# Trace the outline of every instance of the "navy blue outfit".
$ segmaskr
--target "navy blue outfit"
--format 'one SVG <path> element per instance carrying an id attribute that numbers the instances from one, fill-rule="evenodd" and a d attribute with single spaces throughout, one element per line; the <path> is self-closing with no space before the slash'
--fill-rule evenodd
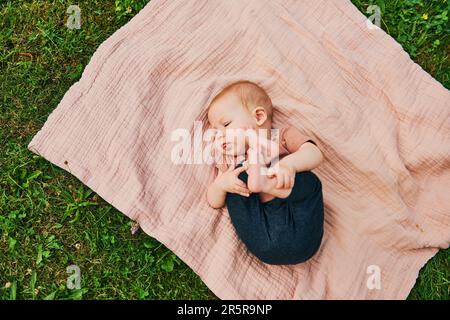
<path id="1" fill-rule="evenodd" d="M 275 198 L 267 202 L 261 202 L 258 193 L 252 193 L 247 197 L 234 193 L 227 193 L 226 204 L 232 223 L 241 241 L 245 244 L 249 251 L 266 264 L 280 265 L 295 264 L 304 262 L 311 258 L 319 249 L 323 237 L 324 209 L 321 180 L 310 170 L 296 173 L 294 186 L 288 198 Z M 247 184 L 248 174 L 244 171 L 239 174 L 239 179 Z M 242 166 L 240 162 L 235 168 Z"/>

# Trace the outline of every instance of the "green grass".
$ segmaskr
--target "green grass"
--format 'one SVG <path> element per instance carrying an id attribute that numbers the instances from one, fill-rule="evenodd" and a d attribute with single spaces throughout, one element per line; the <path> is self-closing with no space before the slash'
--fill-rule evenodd
<path id="1" fill-rule="evenodd" d="M 77 1 L 81 10 L 81 30 L 70 30 L 64 26 L 68 16 L 66 10 L 72 1 L 58 0 L 0 1 L 0 4 L 0 254 L 0 299 L 212 299 L 216 298 L 202 282 L 196 274 L 159 242 L 140 231 L 134 237 L 130 232 L 130 221 L 71 175 L 28 151 L 25 147 L 73 83 L 79 79 L 82 71 L 99 45 L 140 10 L 147 1 L 123 0 L 118 1 L 88 0 Z M 412 58 L 446 87 L 450 89 L 450 35 L 448 21 L 443 13 L 449 11 L 449 1 L 437 0 L 433 1 L 395 1 L 377 2 L 382 9 L 382 28 L 400 42 Z M 449 266 L 450 250 L 442 250 L 421 270 L 419 278 L 409 299 L 449 299 Z M 77 264 L 81 270 L 81 290 L 66 289 L 66 266 Z M 353 1 L 363 13 L 372 1 Z M 422 18 L 426 12 L 428 19 Z"/>

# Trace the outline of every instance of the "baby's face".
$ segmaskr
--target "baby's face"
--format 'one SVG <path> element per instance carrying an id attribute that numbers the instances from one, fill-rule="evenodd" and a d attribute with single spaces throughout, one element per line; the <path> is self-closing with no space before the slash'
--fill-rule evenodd
<path id="1" fill-rule="evenodd" d="M 247 147 L 247 140 L 244 133 L 246 129 L 256 129 L 256 123 L 250 112 L 243 106 L 239 97 L 235 94 L 230 93 L 219 99 L 211 106 L 208 112 L 208 119 L 212 127 L 218 131 L 215 137 L 215 145 L 217 149 L 222 151 L 226 155 L 232 155 L 236 156 L 245 154 Z"/>

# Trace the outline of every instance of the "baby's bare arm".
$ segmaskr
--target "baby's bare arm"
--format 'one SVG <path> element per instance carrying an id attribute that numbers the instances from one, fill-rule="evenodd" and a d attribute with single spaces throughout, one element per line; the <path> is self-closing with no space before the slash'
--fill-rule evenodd
<path id="1" fill-rule="evenodd" d="M 217 185 L 217 178 L 215 181 L 208 186 L 207 193 L 207 199 L 208 203 L 212 208 L 217 209 L 221 208 L 225 205 L 226 193 L 224 190 Z"/>
<path id="2" fill-rule="evenodd" d="M 298 150 L 286 156 L 280 160 L 280 164 L 282 164 L 293 169 L 297 174 L 297 172 L 308 171 L 313 169 L 317 167 L 323 160 L 323 155 L 321 151 L 317 146 L 309 142 L 305 142 L 307 143 L 302 144 Z"/>

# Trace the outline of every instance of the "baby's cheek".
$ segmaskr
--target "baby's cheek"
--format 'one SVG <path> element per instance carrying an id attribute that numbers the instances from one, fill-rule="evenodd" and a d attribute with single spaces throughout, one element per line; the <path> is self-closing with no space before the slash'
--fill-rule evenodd
<path id="1" fill-rule="evenodd" d="M 215 149 L 218 154 L 223 154 L 223 148 L 220 146 L 222 145 L 217 142 L 214 146 Z"/>

